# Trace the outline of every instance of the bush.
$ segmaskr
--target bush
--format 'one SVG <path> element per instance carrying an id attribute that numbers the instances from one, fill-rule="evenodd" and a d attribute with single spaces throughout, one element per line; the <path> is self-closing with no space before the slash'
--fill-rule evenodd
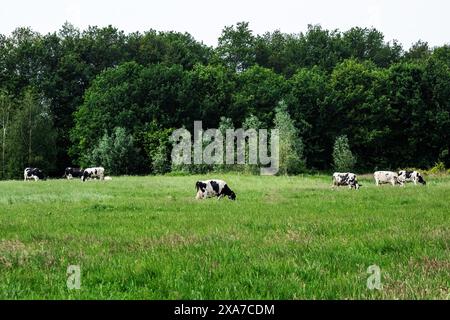
<path id="1" fill-rule="evenodd" d="M 338 136 L 335 141 L 333 149 L 333 157 L 334 167 L 336 171 L 345 172 L 352 171 L 356 163 L 356 159 L 353 155 L 350 149 L 349 141 L 346 135 Z"/>
<path id="2" fill-rule="evenodd" d="M 83 162 L 84 166 L 103 166 L 110 174 L 119 175 L 132 173 L 141 161 L 138 150 L 134 147 L 134 139 L 132 135 L 127 134 L 125 129 L 120 127 L 116 127 L 110 136 L 106 132 L 99 142 L 99 144 L 95 147 L 92 150 L 88 155 L 84 157 Z"/>
<path id="3" fill-rule="evenodd" d="M 437 174 L 445 174 L 446 172 L 445 164 L 443 162 L 439 162 L 435 164 L 435 166 L 425 172 L 428 174 L 436 175 Z"/>
<path id="4" fill-rule="evenodd" d="M 155 123 L 157 122 L 151 122 L 146 130 L 142 135 L 142 137 L 145 153 L 151 167 L 152 173 L 157 174 L 162 174 L 166 173 L 171 170 L 170 157 L 170 152 L 171 148 L 170 136 L 173 130 L 174 129 L 164 129 Z"/>
<path id="5" fill-rule="evenodd" d="M 287 110 L 287 106 L 282 100 L 276 109 L 276 112 L 274 122 L 275 128 L 279 130 L 279 153 L 280 167 L 279 174 L 297 174 L 306 171 L 306 161 L 304 155 L 304 147 L 303 140 L 300 138 L 298 130 L 295 126 L 294 123 Z"/>
<path id="6" fill-rule="evenodd" d="M 170 164 L 168 160 L 168 153 L 167 148 L 165 144 L 160 144 L 154 153 L 152 159 L 152 165 L 153 173 L 158 174 L 162 174 L 166 173 L 171 170 L 170 169 Z"/>

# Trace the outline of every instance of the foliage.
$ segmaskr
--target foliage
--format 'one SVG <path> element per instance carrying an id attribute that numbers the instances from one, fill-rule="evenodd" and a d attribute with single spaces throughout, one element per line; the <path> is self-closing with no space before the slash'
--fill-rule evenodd
<path id="1" fill-rule="evenodd" d="M 111 135 L 105 133 L 96 146 L 87 154 L 83 160 L 84 167 L 92 167 L 103 166 L 108 173 L 115 175 L 128 174 L 134 171 L 136 167 L 140 165 L 139 153 L 134 144 L 134 139 L 132 135 L 127 133 L 125 129 L 121 127 L 115 127 Z"/>
<path id="2" fill-rule="evenodd" d="M 7 173 L 4 175 L 8 178 L 13 178 L 22 177 L 24 168 L 29 167 L 39 167 L 46 175 L 58 172 L 55 167 L 56 149 L 55 151 L 56 132 L 53 125 L 53 117 L 46 102 L 41 99 L 32 89 L 27 89 L 18 102 L 12 115 L 9 129 L 9 133 L 6 137 L 5 147 L 6 155 L 5 160 Z"/>
<path id="3" fill-rule="evenodd" d="M 279 129 L 279 174 L 295 174 L 304 172 L 305 168 L 305 161 L 303 153 L 304 147 L 303 142 L 298 133 L 298 129 L 295 127 L 294 122 L 291 118 L 287 110 L 288 108 L 284 101 L 281 101 L 276 110 L 274 122 L 274 128 Z"/>
<path id="4" fill-rule="evenodd" d="M 333 149 L 333 157 L 334 169 L 339 172 L 350 172 L 353 170 L 356 163 L 356 159 L 353 155 L 350 149 L 349 142 L 347 136 L 343 135 L 336 138 L 336 140 Z"/>
<path id="5" fill-rule="evenodd" d="M 444 163 L 442 162 L 437 162 L 439 163 L 435 163 L 435 165 L 431 168 L 428 171 L 427 169 L 427 174 L 432 174 L 434 175 L 438 174 L 442 174 L 446 173 L 446 168 Z"/>
<path id="6" fill-rule="evenodd" d="M 146 150 L 144 137 L 149 124 L 155 121 L 161 130 L 184 127 L 191 131 L 195 120 L 202 120 L 204 128 L 218 128 L 222 117 L 229 117 L 237 128 L 242 127 L 249 116 L 256 116 L 266 130 L 272 127 L 278 102 L 284 100 L 288 106 L 287 110 L 303 143 L 302 153 L 308 169 L 327 170 L 333 166 L 332 152 L 336 136 L 346 135 L 352 143 L 352 152 L 358 160 L 355 170 L 370 171 L 376 168 L 429 167 L 437 160 L 450 167 L 450 46 L 430 47 L 426 42 L 418 41 L 407 52 L 395 41 L 387 42 L 377 29 L 355 27 L 345 31 L 324 29 L 319 25 L 309 25 L 305 32 L 289 34 L 278 31 L 255 35 L 247 21 L 224 27 L 216 48 L 206 46 L 187 33 L 148 31 L 128 34 L 112 26 L 102 28 L 93 26 L 82 31 L 67 22 L 58 31 L 44 35 L 27 28 L 18 28 L 8 36 L 0 34 L 0 95 L 6 131 L 2 132 L 2 178 L 19 177 L 28 160 L 26 138 L 21 136 L 19 127 L 27 113 L 21 106 L 27 91 L 32 90 L 37 108 L 45 110 L 36 123 L 46 122 L 46 128 L 36 130 L 36 146 L 42 145 L 30 159 L 35 165 L 44 167 L 50 174 L 60 176 L 63 167 L 82 164 L 85 153 L 98 144 L 105 131 L 110 135 L 116 127 L 122 127 L 132 136 L 142 162 L 129 173 L 153 173 L 153 158 Z M 163 154 L 170 152 L 167 146 L 153 149 L 159 156 L 156 166 L 164 168 Z M 210 170 L 209 166 L 193 166 L 198 173 Z"/>
<path id="7" fill-rule="evenodd" d="M 223 30 L 221 35 L 218 40 L 217 53 L 227 66 L 236 71 L 239 72 L 243 71 L 254 64 L 255 58 L 255 53 L 253 49 L 254 39 L 252 32 L 249 28 L 248 22 L 240 22 L 233 26 L 226 26 Z"/>
<path id="8" fill-rule="evenodd" d="M 169 138 L 173 130 L 161 128 L 154 120 L 153 122 L 149 124 L 145 132 L 143 132 L 142 137 L 146 158 L 150 160 L 151 168 L 152 173 L 159 174 L 163 174 L 170 171 L 170 154 L 171 146 Z"/>

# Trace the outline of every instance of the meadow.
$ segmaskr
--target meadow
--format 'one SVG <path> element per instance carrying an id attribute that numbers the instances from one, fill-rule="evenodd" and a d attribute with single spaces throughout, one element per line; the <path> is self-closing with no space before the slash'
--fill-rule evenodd
<path id="1" fill-rule="evenodd" d="M 51 180 L 34 182 L 12 181 L 0 182 L 0 299 L 450 299 L 450 177 L 428 177 L 426 186 L 393 187 L 388 185 L 376 188 L 371 176 L 362 176 L 363 187 L 357 191 L 343 187 L 331 190 L 331 176 L 317 175 L 286 177 L 272 177 L 217 174 L 210 177 L 225 179 L 238 196 L 236 201 L 211 199 L 200 201 L 195 200 L 195 181 L 206 177 L 185 176 L 113 177 L 112 181 Z M 81 289 L 71 291 L 66 286 L 68 265 L 78 265 L 81 269 Z M 376 264 L 381 270 L 381 290 L 368 290 L 368 267 Z"/>

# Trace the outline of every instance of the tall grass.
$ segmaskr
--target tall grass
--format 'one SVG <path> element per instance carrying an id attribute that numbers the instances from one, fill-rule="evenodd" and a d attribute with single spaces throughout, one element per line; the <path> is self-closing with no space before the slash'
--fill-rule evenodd
<path id="1" fill-rule="evenodd" d="M 261 177 L 229 174 L 217 176 L 226 180 L 237 195 L 237 201 L 208 199 L 196 202 L 194 183 L 205 176 L 114 177 L 110 182 L 91 181 L 87 182 L 59 180 L 33 182 L 9 181 L 0 183 L 0 299 L 193 299 L 391 299 L 449 299 L 450 267 L 450 177 L 430 178 L 426 187 L 409 185 L 403 188 L 389 186 L 375 187 L 369 176 L 362 178 L 363 187 L 358 191 L 343 188 L 332 190 L 330 177 L 320 175 L 297 177 Z M 69 290 L 66 285 L 68 265 L 79 265 L 81 269 L 81 290 Z M 372 264 L 381 268 L 382 290 L 369 290 L 366 285 L 368 276 L 367 270 Z"/>

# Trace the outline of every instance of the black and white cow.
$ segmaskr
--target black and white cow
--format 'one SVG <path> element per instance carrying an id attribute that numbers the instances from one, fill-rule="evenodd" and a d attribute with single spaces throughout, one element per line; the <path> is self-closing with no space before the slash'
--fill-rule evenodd
<path id="1" fill-rule="evenodd" d="M 376 185 L 378 186 L 381 184 L 391 184 L 394 186 L 399 183 L 401 186 L 405 185 L 403 181 L 399 179 L 398 173 L 390 171 L 377 171 L 375 172 L 374 173 L 374 177 Z"/>
<path id="2" fill-rule="evenodd" d="M 104 175 L 105 169 L 102 167 L 92 167 L 94 168 L 89 168 L 85 169 L 81 178 L 82 181 L 87 181 L 85 180 L 90 179 L 99 178 L 100 180 L 104 180 Z"/>
<path id="3" fill-rule="evenodd" d="M 75 178 L 79 178 L 83 176 L 83 174 L 84 170 L 79 168 L 67 167 L 63 176 L 64 177 L 70 180 L 70 179 Z"/>
<path id="4" fill-rule="evenodd" d="M 426 181 L 423 178 L 421 174 L 417 171 L 407 171 L 403 170 L 398 172 L 398 179 L 402 181 L 403 182 L 413 182 L 415 186 L 418 183 L 425 185 L 426 185 Z"/>
<path id="5" fill-rule="evenodd" d="M 352 173 L 343 173 L 335 172 L 333 175 L 332 179 L 333 183 L 333 187 L 336 186 L 348 186 L 351 190 L 352 188 L 359 189 L 361 185 L 358 183 L 356 174 Z"/>
<path id="6" fill-rule="evenodd" d="M 213 179 L 215 180 L 197 181 L 195 185 L 197 192 L 196 199 L 204 199 L 215 196 L 219 199 L 225 196 L 232 200 L 236 200 L 236 194 L 230 189 L 225 181 L 221 180 L 217 180 Z"/>
<path id="7" fill-rule="evenodd" d="M 46 178 L 43 172 L 38 168 L 33 168 L 29 167 L 24 169 L 24 181 L 30 180 L 33 179 L 36 181 L 41 180 L 45 180 Z"/>

